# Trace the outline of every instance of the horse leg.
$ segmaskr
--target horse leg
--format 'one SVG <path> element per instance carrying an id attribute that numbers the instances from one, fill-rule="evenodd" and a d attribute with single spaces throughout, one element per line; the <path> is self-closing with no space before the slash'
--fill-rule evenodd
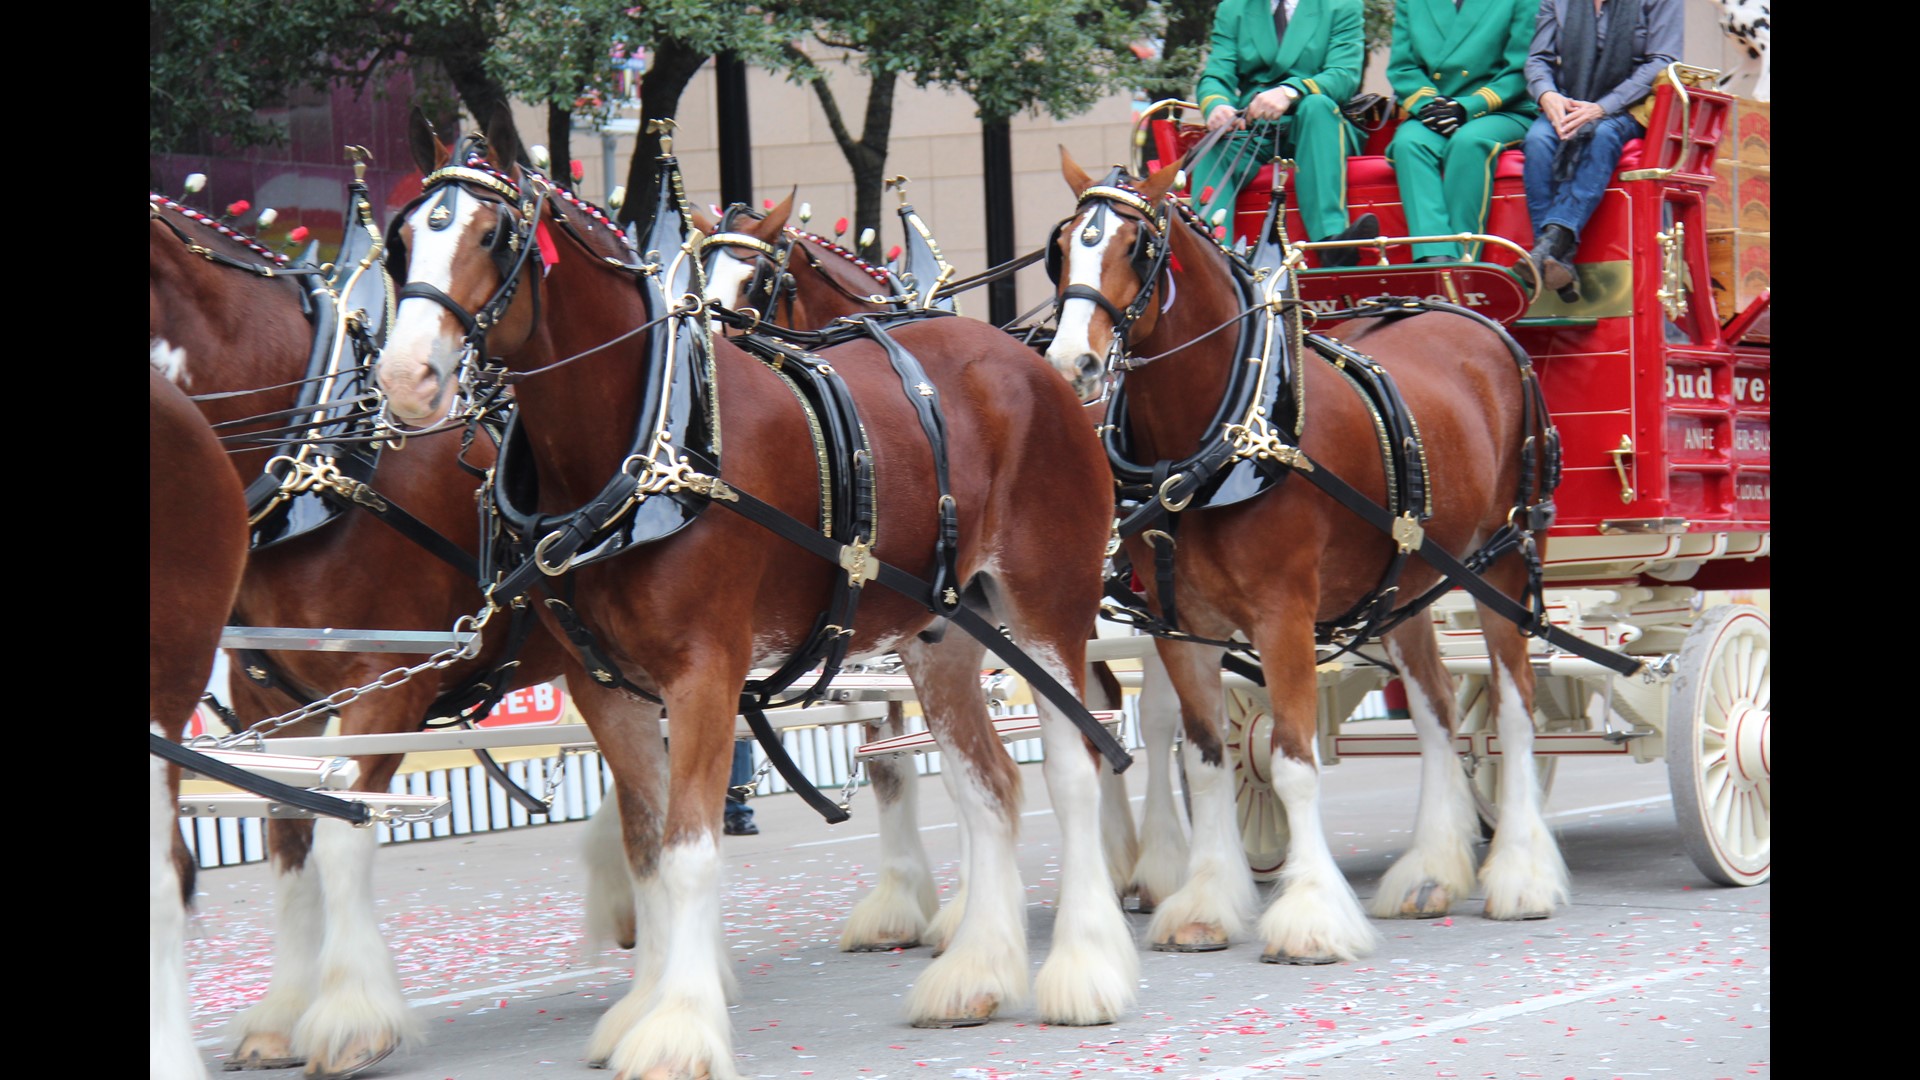
<path id="1" fill-rule="evenodd" d="M 994 734 L 978 675 L 984 647 L 962 633 L 949 632 L 940 643 L 914 642 L 900 650 L 922 707 L 942 748 L 944 768 L 960 814 L 966 850 L 965 905 L 943 950 L 911 988 L 906 1006 L 912 1024 L 925 1027 L 962 1026 L 984 1023 L 998 1008 L 1023 1003 L 1028 995 L 1024 896 L 1014 852 L 1020 797 L 1020 776 L 1012 760 Z"/>
<path id="2" fill-rule="evenodd" d="M 618 798 L 617 794 L 603 799 L 600 807 L 589 821 L 583 845 L 583 854 L 587 876 L 583 940 L 583 953 L 589 956 L 609 947 L 633 950 L 637 944 L 637 930 L 635 888 L 627 858 Z"/>
<path id="3" fill-rule="evenodd" d="M 1133 820 L 1127 784 L 1123 775 L 1102 762 L 1099 769 L 1102 848 L 1114 889 L 1121 900 L 1134 893 L 1133 871 L 1140 857 L 1140 844 Z M 1101 661 L 1087 664 L 1087 703 L 1090 709 L 1118 710 L 1124 707 L 1124 695 L 1109 666 Z"/>
<path id="4" fill-rule="evenodd" d="M 1255 639 L 1273 708 L 1274 724 L 1271 751 L 1271 783 L 1287 814 L 1290 837 L 1277 895 L 1260 920 L 1259 932 L 1265 944 L 1263 961 L 1314 964 L 1353 959 L 1375 948 L 1378 938 L 1327 846 L 1319 809 L 1319 764 L 1316 745 L 1318 698 L 1311 613 L 1316 609 L 1317 589 L 1300 589 L 1261 609 L 1281 614 L 1256 628 Z M 1281 580 L 1301 580 L 1282 568 Z"/>
<path id="5" fill-rule="evenodd" d="M 1385 637 L 1386 650 L 1400 671 L 1421 752 L 1421 788 L 1412 845 L 1384 875 L 1369 911 L 1379 918 L 1432 918 L 1446 915 L 1453 901 L 1468 895 L 1476 879 L 1473 852 L 1476 818 L 1466 777 L 1452 743 L 1454 730 L 1452 681 L 1442 666 L 1431 621 L 1421 618 L 1401 626 Z"/>
<path id="6" fill-rule="evenodd" d="M 937 958 L 945 952 L 965 914 L 967 903 L 967 868 L 969 864 L 970 842 L 967 822 L 963 814 L 956 822 L 959 854 L 951 896 L 932 917 L 922 939 L 931 945 L 933 958 Z M 961 804 L 962 795 L 957 780 L 957 770 L 943 769 L 938 773 L 951 801 L 956 808 Z M 936 744 L 940 740 L 935 731 Z"/>
<path id="7" fill-rule="evenodd" d="M 917 773 L 911 758 L 905 755 L 870 758 L 865 765 L 877 804 L 882 866 L 875 887 L 854 907 L 842 932 L 839 948 L 849 952 L 883 951 L 919 945 L 939 905 L 926 851 L 919 835 Z M 884 723 L 863 725 L 869 741 L 905 734 L 904 703 L 890 701 Z"/>
<path id="8" fill-rule="evenodd" d="M 1486 896 L 1485 915 L 1496 920 L 1544 918 L 1569 897 L 1569 873 L 1546 822 L 1532 754 L 1535 732 L 1532 710 L 1534 677 L 1527 653 L 1527 641 L 1512 623 L 1481 606 L 1480 619 L 1491 660 L 1489 685 L 1503 757 L 1498 797 L 1499 820 L 1480 874 Z M 1526 568 L 1517 556 L 1510 556 L 1486 573 L 1487 580 L 1511 596 L 1522 595 Z"/>
<path id="9" fill-rule="evenodd" d="M 303 1065 L 306 1057 L 295 1048 L 294 1030 L 319 993 L 319 959 L 324 929 L 324 909 L 318 869 L 309 863 L 314 823 L 310 820 L 269 819 L 264 827 L 275 893 L 272 970 L 267 991 L 260 1000 L 234 1020 L 228 1030 L 238 1039 L 225 1067 L 232 1069 L 282 1069 Z M 236 716 L 250 724 L 292 708 L 296 702 L 250 681 L 235 664 L 230 666 L 229 697 Z M 310 721 L 291 726 L 287 732 L 307 736 L 323 734 L 323 724 Z"/>
<path id="10" fill-rule="evenodd" d="M 177 802 L 179 770 L 156 755 L 150 758 L 150 1076 L 159 1080 L 185 1080 L 205 1077 L 204 1064 L 191 1036 L 191 1014 L 184 947 L 186 919 L 181 880 L 173 855 L 173 845 L 179 834 Z M 155 709 L 149 725 L 152 732 L 177 741 L 185 720 L 163 723 Z"/>
<path id="11" fill-rule="evenodd" d="M 649 883 L 636 873 L 636 896 L 642 909 L 658 908 L 657 931 L 644 928 L 657 918 L 649 911 L 642 916 L 642 945 L 657 933 L 662 946 L 657 963 L 641 959 L 630 998 L 603 1016 L 590 1041 L 589 1060 L 601 1060 L 601 1048 L 612 1046 L 604 1058 L 619 1080 L 675 1080 L 685 1077 L 737 1080 L 727 1011 L 728 981 L 722 960 L 721 863 L 717 836 L 723 815 L 738 697 L 749 666 L 745 641 L 736 656 L 688 649 L 681 671 L 659 673 L 671 731 L 669 750 L 670 789 L 656 871 Z M 621 810 L 632 852 L 633 836 L 645 814 L 624 798 Z M 637 994 L 650 994 L 643 1006 L 630 1000 Z M 640 985 L 642 976 L 657 980 L 653 987 Z"/>
<path id="12" fill-rule="evenodd" d="M 1167 670 L 1156 651 L 1142 659 L 1142 688 L 1137 702 L 1147 770 L 1147 785 L 1140 832 L 1140 849 L 1130 877 L 1129 888 L 1136 897 L 1136 911 L 1150 914 L 1185 883 L 1189 854 L 1188 841 L 1182 823 L 1183 813 L 1174 800 L 1172 747 L 1180 717 L 1180 704 Z M 1247 911 L 1251 911 L 1251 884 L 1249 879 Z"/>
<path id="13" fill-rule="evenodd" d="M 403 998 L 397 969 L 379 930 L 372 876 L 377 837 L 374 828 L 358 828 L 336 818 L 314 822 L 310 860 L 324 904 L 324 931 L 319 952 L 319 993 L 294 1029 L 294 1046 L 306 1054 L 308 1076 L 334 1077 L 351 1076 L 388 1056 L 403 1042 L 418 1036 L 424 1027 Z M 399 730 L 394 719 L 423 717 L 436 691 L 431 684 L 417 681 L 343 707 L 341 730 L 351 733 Z M 359 756 L 363 789 L 386 791 L 402 759 L 397 755 Z"/>
<path id="14" fill-rule="evenodd" d="M 1185 952 L 1215 951 L 1226 948 L 1232 938 L 1244 935 L 1258 900 L 1240 834 L 1234 795 L 1233 767 L 1224 740 L 1225 715 L 1219 663 L 1223 650 L 1213 646 L 1176 643 L 1163 640 L 1155 643 L 1187 736 L 1181 751 L 1192 806 L 1192 837 L 1184 883 L 1160 901 L 1148 928 L 1148 939 L 1155 950 Z M 1156 690 L 1152 701 L 1142 692 L 1143 726 L 1150 710 L 1162 717 L 1174 704 L 1166 690 Z M 1160 814 L 1175 817 L 1169 782 Z M 1194 631 L 1208 636 L 1221 636 L 1225 632 L 1212 626 Z M 1176 820 L 1156 826 L 1172 834 L 1179 831 Z M 1171 726 L 1158 718 L 1149 729 Z M 1156 737 L 1171 739 L 1170 730 Z"/>
<path id="15" fill-rule="evenodd" d="M 1043 771 L 1062 838 L 1059 894 L 1050 949 L 1035 982 L 1035 1001 L 1041 1021 L 1071 1025 L 1113 1023 L 1134 1004 L 1139 980 L 1139 956 L 1120 903 L 1102 839 L 1102 774 L 1112 772 L 1063 709 L 1039 693 L 1034 695 L 1042 727 Z M 1085 645 L 1093 630 L 1088 610 L 1061 602 L 1057 593 L 1011 569 L 998 582 L 987 579 L 987 593 L 1029 655 L 1062 686 L 1084 701 Z"/>

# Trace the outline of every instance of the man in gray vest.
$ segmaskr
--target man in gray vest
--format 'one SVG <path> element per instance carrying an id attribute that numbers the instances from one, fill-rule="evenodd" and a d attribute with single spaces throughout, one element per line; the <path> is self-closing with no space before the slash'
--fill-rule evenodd
<path id="1" fill-rule="evenodd" d="M 1682 54 L 1684 20 L 1680 0 L 1543 0 L 1525 71 L 1529 91 L 1542 112 L 1524 138 L 1524 184 L 1535 237 L 1531 259 L 1514 268 L 1529 281 L 1556 290 L 1569 302 L 1579 299 L 1579 281 L 1573 265 L 1581 231 L 1599 204 L 1627 142 L 1644 134 L 1644 126 L 1629 110 L 1651 94 L 1656 77 Z"/>

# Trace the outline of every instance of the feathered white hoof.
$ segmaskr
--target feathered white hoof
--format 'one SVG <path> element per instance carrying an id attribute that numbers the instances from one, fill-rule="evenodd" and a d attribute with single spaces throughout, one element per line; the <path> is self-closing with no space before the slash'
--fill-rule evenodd
<path id="1" fill-rule="evenodd" d="M 1230 870 L 1204 869 L 1159 903 L 1148 926 L 1147 939 L 1154 949 L 1161 951 L 1214 951 L 1225 948 L 1232 939 L 1246 935 L 1251 915 L 1257 904 L 1257 894 L 1250 874 L 1243 863 Z"/>
<path id="2" fill-rule="evenodd" d="M 277 993 L 270 987 L 268 995 L 233 1021 L 229 1031 L 239 1037 L 236 1047 L 223 1067 L 227 1070 L 283 1069 L 305 1064 L 306 1056 L 296 1049 L 292 1033 L 308 1009 L 309 1001 L 305 996 L 285 992 Z"/>
<path id="3" fill-rule="evenodd" d="M 155 1029 L 150 1032 L 150 1080 L 206 1080 L 208 1074 L 198 1051 L 187 1032 Z"/>
<path id="4" fill-rule="evenodd" d="M 1457 846 L 1418 848 L 1408 851 L 1386 873 L 1369 907 L 1370 914 L 1380 918 L 1433 918 L 1448 915 L 1452 902 L 1470 894 L 1474 881 L 1474 869 L 1470 848 L 1463 842 Z"/>
<path id="5" fill-rule="evenodd" d="M 307 1076 L 333 1079 L 353 1076 L 386 1058 L 405 1042 L 419 1037 L 423 1027 L 398 994 L 386 986 L 362 984 L 336 987 L 323 994 L 295 1028 L 293 1042 L 297 1051 L 305 1051 Z"/>
<path id="6" fill-rule="evenodd" d="M 1055 942 L 1035 981 L 1035 1002 L 1040 1019 L 1048 1023 L 1078 1026 L 1112 1023 L 1122 1017 L 1135 1003 L 1140 967 L 1137 950 L 1120 911 L 1115 906 L 1096 915 L 1083 912 L 1067 934 L 1057 933 Z M 1088 922 L 1098 923 L 1098 930 L 1090 932 Z"/>
<path id="7" fill-rule="evenodd" d="M 942 956 L 948 949 L 965 915 L 967 903 L 967 890 L 963 884 L 956 888 L 953 896 L 934 915 L 922 937 L 922 942 L 932 946 L 935 959 Z"/>
<path id="8" fill-rule="evenodd" d="M 885 951 L 916 946 L 927 940 L 930 921 L 940 911 L 932 877 L 924 874 L 909 874 L 892 868 L 883 871 L 874 889 L 859 901 L 849 915 L 840 940 L 840 951 L 855 952 Z"/>
<path id="9" fill-rule="evenodd" d="M 1485 913 L 1488 918 L 1499 920 L 1535 919 L 1548 917 L 1570 897 L 1569 874 L 1556 843 L 1542 822 L 1531 828 L 1520 828 L 1517 835 L 1510 835 L 1505 827 L 1498 830 L 1479 877 L 1486 894 Z"/>
<path id="10" fill-rule="evenodd" d="M 592 1068 L 605 1068 L 624 1037 L 646 1017 L 658 989 L 650 982 L 644 985 L 636 978 L 633 989 L 617 1001 L 602 1015 L 589 1039 L 586 1056 Z"/>
<path id="11" fill-rule="evenodd" d="M 617 1080 L 740 1080 L 734 1065 L 730 1034 L 723 1009 L 715 1015 L 686 999 L 670 999 L 663 1001 L 623 1035 L 606 1062 Z"/>
<path id="12" fill-rule="evenodd" d="M 992 941 L 984 947 L 965 947 L 949 950 L 933 961 L 912 987 L 906 1000 L 909 1021 L 916 1027 L 968 1026 L 987 1022 L 1000 1008 L 1022 1005 L 1028 998 L 1024 936 L 1018 941 Z"/>
<path id="13" fill-rule="evenodd" d="M 1139 856 L 1130 875 L 1130 890 L 1137 898 L 1137 909 L 1142 912 L 1154 911 L 1179 891 L 1185 882 L 1189 855 L 1185 838 L 1175 833 L 1169 838 L 1148 831 Z"/>
<path id="14" fill-rule="evenodd" d="M 1313 878 L 1290 882 L 1283 880 L 1283 891 L 1260 919 L 1259 933 L 1264 943 L 1263 960 L 1285 963 L 1327 963 L 1357 959 L 1377 948 L 1378 937 L 1351 891 L 1342 880 L 1331 884 Z"/>

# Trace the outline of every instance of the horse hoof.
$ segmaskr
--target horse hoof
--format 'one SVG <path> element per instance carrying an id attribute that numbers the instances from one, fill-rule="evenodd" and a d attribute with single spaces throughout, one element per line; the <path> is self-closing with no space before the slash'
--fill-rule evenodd
<path id="1" fill-rule="evenodd" d="M 1554 912 L 1550 909 L 1544 909 L 1523 911 L 1504 916 L 1496 915 L 1490 910 L 1484 912 L 1486 918 L 1497 921 L 1529 921 L 1549 919 Z"/>
<path id="2" fill-rule="evenodd" d="M 305 1075 L 315 1080 L 345 1080 L 358 1074 L 387 1058 L 396 1047 L 392 1042 L 378 1048 L 354 1047 L 341 1056 L 341 1060 L 330 1067 L 310 1062 Z"/>
<path id="3" fill-rule="evenodd" d="M 998 998 L 982 994 L 967 1003 L 959 1015 L 913 1020 L 913 1026 L 923 1028 L 958 1028 L 980 1026 L 988 1023 L 998 1006 Z"/>
<path id="4" fill-rule="evenodd" d="M 1397 914 L 1399 918 L 1428 919 L 1444 917 L 1450 912 L 1452 898 L 1445 887 L 1435 882 L 1425 882 L 1404 897 Z"/>
<path id="5" fill-rule="evenodd" d="M 1220 951 L 1228 948 L 1227 936 L 1219 927 L 1197 923 L 1190 923 L 1176 931 L 1170 940 L 1153 942 L 1154 951 L 1194 953 Z"/>
<path id="6" fill-rule="evenodd" d="M 903 941 L 893 942 L 874 942 L 855 944 L 844 951 L 855 953 L 870 953 L 887 952 L 918 947 L 922 943 L 915 939 L 908 939 Z"/>
<path id="7" fill-rule="evenodd" d="M 1144 890 L 1135 893 L 1133 912 L 1139 914 L 1153 914 L 1157 908 L 1157 899 Z"/>
<path id="8" fill-rule="evenodd" d="M 1304 966 L 1317 966 L 1333 964 L 1339 960 L 1332 956 L 1300 956 L 1271 952 L 1261 954 L 1262 963 Z"/>
<path id="9" fill-rule="evenodd" d="M 246 1071 L 294 1068 L 305 1064 L 306 1058 L 293 1050 L 290 1040 L 285 1034 L 255 1033 L 247 1036 L 223 1065 L 222 1071 Z"/>

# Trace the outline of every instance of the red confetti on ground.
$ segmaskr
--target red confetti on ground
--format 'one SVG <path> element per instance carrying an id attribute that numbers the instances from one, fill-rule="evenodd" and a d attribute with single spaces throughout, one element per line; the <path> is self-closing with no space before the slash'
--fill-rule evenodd
<path id="1" fill-rule="evenodd" d="M 1337 1028 L 1336 1021 L 1325 1019 L 1317 1021 L 1317 1026 L 1325 1030 L 1333 1030 Z"/>

